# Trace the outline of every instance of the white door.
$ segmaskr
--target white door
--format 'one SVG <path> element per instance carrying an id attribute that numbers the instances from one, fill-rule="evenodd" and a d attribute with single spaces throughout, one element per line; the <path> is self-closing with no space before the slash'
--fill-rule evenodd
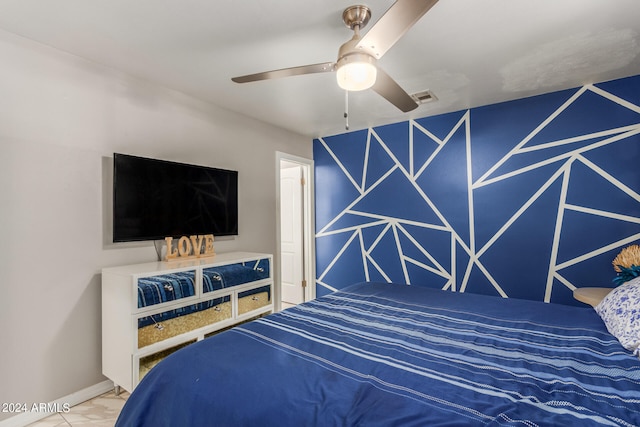
<path id="1" fill-rule="evenodd" d="M 281 269 L 282 301 L 291 304 L 298 304 L 304 302 L 303 274 L 303 209 L 302 200 L 303 186 L 302 166 L 293 163 L 281 162 L 281 190 L 280 194 L 281 206 Z"/>

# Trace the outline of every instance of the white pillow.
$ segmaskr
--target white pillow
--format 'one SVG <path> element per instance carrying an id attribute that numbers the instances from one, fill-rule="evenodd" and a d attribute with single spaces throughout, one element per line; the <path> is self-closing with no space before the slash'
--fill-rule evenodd
<path id="1" fill-rule="evenodd" d="M 640 356 L 640 276 L 639 276 L 619 286 L 611 291 L 595 308 L 596 311 L 605 323 L 607 330 L 619 340 L 623 347 L 633 352 L 634 355 Z"/>

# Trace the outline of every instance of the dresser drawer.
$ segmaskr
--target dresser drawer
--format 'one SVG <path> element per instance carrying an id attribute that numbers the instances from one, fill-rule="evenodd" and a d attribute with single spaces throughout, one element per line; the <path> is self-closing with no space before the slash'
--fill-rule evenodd
<path id="1" fill-rule="evenodd" d="M 270 264 L 269 259 L 262 259 L 252 261 L 237 263 L 214 267 L 210 267 L 203 269 L 203 293 L 213 292 L 231 287 L 269 278 L 270 276 Z"/>
<path id="2" fill-rule="evenodd" d="M 156 353 L 140 358 L 138 362 L 138 377 L 135 383 L 139 382 L 151 369 L 161 361 L 176 351 L 188 345 L 196 342 L 196 340 L 191 340 L 181 344 Z"/>
<path id="3" fill-rule="evenodd" d="M 231 319 L 233 316 L 230 294 L 225 296 L 204 301 L 199 303 L 164 311 L 159 313 L 142 316 L 137 318 L 138 326 L 138 348 L 142 348 L 188 332 L 192 331 L 205 327 L 215 325 L 216 323 Z"/>
<path id="4" fill-rule="evenodd" d="M 195 296 L 196 294 L 196 270 L 190 270 L 181 272 L 169 273 L 148 277 L 137 278 L 137 308 L 140 309 Z"/>
<path id="5" fill-rule="evenodd" d="M 266 285 L 238 293 L 238 315 L 240 316 L 263 307 L 270 305 L 272 301 L 272 288 L 270 285 Z"/>

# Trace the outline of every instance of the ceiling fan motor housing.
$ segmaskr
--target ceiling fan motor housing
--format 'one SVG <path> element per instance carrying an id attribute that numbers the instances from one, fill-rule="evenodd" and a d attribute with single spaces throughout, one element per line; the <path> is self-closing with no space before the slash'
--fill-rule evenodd
<path id="1" fill-rule="evenodd" d="M 340 87 L 345 90 L 354 91 L 358 91 L 368 89 L 375 83 L 377 75 L 376 58 L 372 55 L 362 49 L 355 47 L 360 39 L 359 35 L 356 33 L 352 39 L 342 45 L 340 48 L 336 64 L 337 80 Z"/>
<path id="2" fill-rule="evenodd" d="M 355 52 L 344 56 L 338 60 L 336 74 L 338 84 L 342 89 L 350 91 L 359 91 L 367 89 L 371 87 L 375 84 L 377 76 L 377 69 L 375 65 L 375 59 L 366 53 L 359 53 Z"/>

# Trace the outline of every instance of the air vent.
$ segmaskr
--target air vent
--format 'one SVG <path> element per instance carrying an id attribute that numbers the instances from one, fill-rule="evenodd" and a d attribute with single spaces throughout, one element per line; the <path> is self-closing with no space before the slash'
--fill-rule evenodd
<path id="1" fill-rule="evenodd" d="M 422 104 L 435 101 L 437 100 L 437 97 L 430 90 L 426 90 L 424 91 L 418 92 L 411 95 L 411 96 L 418 104 Z"/>

